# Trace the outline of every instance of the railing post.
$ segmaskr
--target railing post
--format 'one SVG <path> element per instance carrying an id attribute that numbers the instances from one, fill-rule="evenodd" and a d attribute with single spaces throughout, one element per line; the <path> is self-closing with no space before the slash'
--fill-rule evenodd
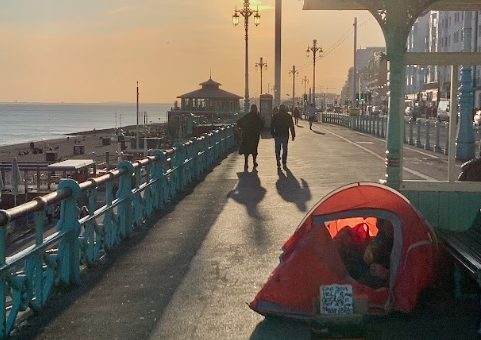
<path id="1" fill-rule="evenodd" d="M 426 120 L 426 139 L 424 147 L 426 150 L 430 150 L 431 149 L 430 142 L 430 124 L 429 120 Z"/>
<path id="2" fill-rule="evenodd" d="M 184 173 L 185 152 L 185 148 L 183 144 L 179 142 L 180 143 L 176 143 L 175 148 L 175 152 L 174 163 L 173 165 L 175 169 L 174 171 L 175 185 L 174 183 L 175 191 L 174 189 L 175 194 L 183 190 L 185 178 Z"/>
<path id="3" fill-rule="evenodd" d="M 381 137 L 384 138 L 385 138 L 385 131 L 384 133 L 385 129 L 384 126 L 385 116 L 382 116 L 381 119 Z"/>
<path id="4" fill-rule="evenodd" d="M 442 152 L 442 149 L 440 145 L 440 123 L 436 120 L 434 124 L 435 130 L 435 140 L 434 151 L 439 153 Z"/>
<path id="5" fill-rule="evenodd" d="M 447 124 L 443 124 L 446 134 L 445 132 L 446 139 L 445 140 L 444 155 L 448 155 L 449 151 L 449 123 Z"/>
<path id="6" fill-rule="evenodd" d="M 117 192 L 117 199 L 121 200 L 118 207 L 119 221 L 119 225 L 120 235 L 122 239 L 126 237 L 130 236 L 133 229 L 133 216 L 132 202 L 133 198 L 132 187 L 134 168 L 130 162 L 126 161 L 122 161 L 117 164 L 118 169 L 124 172 L 120 178 L 119 188 Z"/>
<path id="7" fill-rule="evenodd" d="M 214 132 L 214 162 L 212 165 L 216 164 L 219 160 L 219 141 L 220 143 L 219 133 L 216 129 Z"/>
<path id="8" fill-rule="evenodd" d="M 416 147 L 422 147 L 421 138 L 421 124 L 420 120 L 417 120 L 415 124 L 416 124 L 416 139 L 415 143 Z"/>
<path id="9" fill-rule="evenodd" d="M 109 172 L 110 176 L 109 180 L 106 184 L 106 191 L 105 195 L 106 205 L 109 208 L 104 215 L 103 222 L 104 229 L 105 233 L 105 246 L 106 250 L 111 250 L 118 241 L 118 230 L 114 223 L 114 213 L 112 209 L 112 203 L 114 198 L 113 195 L 113 178 L 114 178 L 113 174 Z"/>
<path id="10" fill-rule="evenodd" d="M 60 241 L 59 248 L 60 274 L 60 281 L 68 285 L 71 284 L 76 284 L 80 282 L 80 247 L 79 243 L 80 225 L 78 218 L 78 212 L 77 200 L 81 194 L 81 190 L 78 183 L 71 179 L 61 179 L 58 189 L 60 191 L 69 189 L 72 194 L 61 202 L 60 213 L 60 219 L 57 225 L 57 231 L 60 232 L 66 233 L 65 237 Z"/>
<path id="11" fill-rule="evenodd" d="M 84 255 L 84 259 L 87 264 L 90 265 L 94 263 L 99 255 L 100 247 L 103 241 L 103 236 L 96 231 L 96 223 L 94 219 L 90 219 L 89 221 L 84 224 L 84 230 L 81 247 L 85 250 Z M 87 191 L 86 193 L 88 201 L 87 205 L 90 218 L 94 215 L 96 208 L 96 202 L 97 190 L 98 189 L 94 188 Z"/>
<path id="12" fill-rule="evenodd" d="M 141 174 L 141 168 L 140 163 L 137 164 L 139 164 L 135 169 L 134 167 L 134 172 L 135 186 L 136 192 L 133 197 L 133 205 L 132 203 L 133 209 L 134 223 L 137 227 L 141 225 L 143 221 L 144 217 L 143 207 L 144 203 L 142 197 L 141 192 L 138 190 L 141 184 L 142 179 Z M 146 142 L 146 140 L 143 141 Z"/>
<path id="13" fill-rule="evenodd" d="M 157 180 L 153 188 L 152 188 L 154 200 L 153 204 L 155 210 L 160 209 L 164 206 L 168 199 L 168 192 L 169 192 L 164 171 L 165 170 L 166 158 L 164 153 L 160 150 L 154 150 L 153 155 L 156 159 L 152 166 L 150 174 L 152 180 Z"/>
<path id="14" fill-rule="evenodd" d="M 408 123 L 409 125 L 409 145 L 414 145 L 413 127 L 413 123 L 410 119 Z"/>
<path id="15" fill-rule="evenodd" d="M 186 182 L 185 180 L 186 185 L 190 185 L 192 183 L 193 177 L 193 145 L 192 141 L 189 141 L 185 146 L 185 156 L 186 154 L 185 168 L 184 173 L 186 177 Z M 221 153 L 224 154 L 225 144 L 225 138 L 222 138 L 220 143 Z M 225 136 L 224 135 L 224 131 L 222 129 L 221 131 L 221 137 Z"/>

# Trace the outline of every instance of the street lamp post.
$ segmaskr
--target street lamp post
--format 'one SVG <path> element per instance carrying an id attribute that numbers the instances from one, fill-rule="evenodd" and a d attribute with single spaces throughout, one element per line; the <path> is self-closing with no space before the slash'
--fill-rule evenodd
<path id="1" fill-rule="evenodd" d="M 264 67 L 267 71 L 267 63 L 263 61 L 263 57 L 260 57 L 260 62 L 255 64 L 256 68 L 260 68 L 260 94 L 263 94 L 263 71 Z"/>
<path id="2" fill-rule="evenodd" d="M 241 16 L 244 18 L 245 38 L 245 90 L 244 109 L 245 113 L 249 111 L 249 99 L 248 76 L 248 31 L 249 17 L 254 15 L 254 23 L 257 27 L 260 23 L 260 17 L 258 9 L 254 10 L 250 8 L 250 0 L 244 0 L 243 8 L 239 10 L 235 9 L 234 13 L 232 16 L 232 21 L 235 26 L 239 25 L 239 20 Z"/>
<path id="3" fill-rule="evenodd" d="M 313 82 L 312 86 L 313 100 L 314 106 L 316 106 L 315 97 L 315 77 L 316 71 L 315 73 L 316 63 L 316 56 L 317 52 L 322 53 L 323 51 L 321 47 L 318 47 L 316 38 L 313 41 L 313 45 L 312 47 L 308 46 L 306 52 L 307 57 L 309 57 L 311 51 L 313 55 Z"/>
<path id="4" fill-rule="evenodd" d="M 293 85 L 292 92 L 292 106 L 294 110 L 295 104 L 295 83 L 296 75 L 300 74 L 299 73 L 296 69 L 295 65 L 293 65 L 291 70 L 289 71 L 289 75 L 292 75 L 293 77 L 293 82 L 292 87 Z"/>

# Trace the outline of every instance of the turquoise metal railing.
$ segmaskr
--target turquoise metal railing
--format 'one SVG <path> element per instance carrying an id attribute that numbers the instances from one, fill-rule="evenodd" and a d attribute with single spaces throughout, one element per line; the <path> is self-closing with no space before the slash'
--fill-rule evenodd
<path id="1" fill-rule="evenodd" d="M 70 179 L 62 179 L 56 191 L 11 209 L 0 211 L 0 336 L 5 339 L 14 328 L 19 312 L 27 310 L 40 311 L 57 287 L 80 283 L 81 268 L 95 263 L 102 256 L 118 245 L 158 210 L 163 208 L 175 195 L 194 182 L 200 179 L 203 174 L 231 151 L 235 144 L 233 130 L 233 126 L 226 126 L 178 145 L 167 151 L 155 150 L 147 157 L 136 162 L 121 161 L 116 168 L 99 177 L 92 178 L 80 184 Z M 8 256 L 6 250 L 7 226 L 14 222 L 21 223 L 28 216 L 34 215 L 35 238 L 30 244 Z M 47 212 L 51 212 L 54 206 L 60 204 L 60 213 L 55 231 L 50 234 L 45 233 L 49 226 Z M 88 207 L 88 215 L 79 219 L 79 208 L 82 204 Z"/>
<path id="2" fill-rule="evenodd" d="M 447 154 L 449 143 L 449 123 L 422 119 L 418 119 L 414 122 L 408 119 L 404 119 L 404 143 L 435 152 Z M 327 112 L 322 114 L 322 122 L 338 125 L 350 128 L 357 131 L 373 135 L 382 138 L 386 138 L 387 126 L 387 116 L 371 116 L 367 115 L 355 116 L 351 116 L 343 114 Z M 473 126 L 473 133 L 478 144 L 479 151 L 481 152 L 481 143 L 479 143 L 481 136 L 481 130 L 479 126 Z"/>

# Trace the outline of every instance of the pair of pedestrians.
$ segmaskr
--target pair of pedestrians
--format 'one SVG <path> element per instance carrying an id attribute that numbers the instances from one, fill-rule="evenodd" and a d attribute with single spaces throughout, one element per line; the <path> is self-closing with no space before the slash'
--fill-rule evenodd
<path id="1" fill-rule="evenodd" d="M 237 125 L 241 130 L 241 141 L 239 149 L 239 154 L 244 154 L 244 170 L 247 171 L 248 167 L 248 156 L 252 154 L 254 170 L 258 165 L 257 160 L 257 150 L 261 131 L 263 126 L 263 122 L 258 113 L 257 106 L 252 104 L 250 112 L 238 121 Z M 292 116 L 289 114 L 285 105 L 280 105 L 279 109 L 274 112 L 271 123 L 271 133 L 275 140 L 275 151 L 277 166 L 279 169 L 281 166 L 281 160 L 283 168 L 287 169 L 287 158 L 289 137 L 291 136 L 293 142 L 295 139 L 295 131 Z"/>

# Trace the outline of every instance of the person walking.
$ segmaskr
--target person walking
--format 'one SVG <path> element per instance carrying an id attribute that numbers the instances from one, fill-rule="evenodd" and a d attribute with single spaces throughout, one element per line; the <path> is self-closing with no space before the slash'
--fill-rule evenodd
<path id="1" fill-rule="evenodd" d="M 298 126 L 298 124 L 300 116 L 300 112 L 298 108 L 299 107 L 295 107 L 293 111 L 294 121 L 295 125 Z"/>
<path id="2" fill-rule="evenodd" d="M 310 103 L 308 109 L 308 117 L 310 130 L 312 130 L 312 124 L 316 117 L 316 109 L 314 105 L 314 103 Z"/>
<path id="3" fill-rule="evenodd" d="M 257 106 L 253 104 L 250 109 L 249 113 L 248 113 L 237 121 L 237 125 L 241 130 L 241 141 L 239 149 L 239 154 L 243 154 L 245 162 L 244 165 L 245 172 L 248 168 L 248 159 L 249 155 L 252 155 L 253 161 L 253 166 L 255 169 L 258 165 L 257 160 L 258 150 L 258 145 L 260 137 L 260 133 L 263 127 L 263 120 L 259 117 Z"/>
<path id="4" fill-rule="evenodd" d="M 287 111 L 287 107 L 284 105 L 280 105 L 279 112 L 274 115 L 271 124 L 271 133 L 275 140 L 275 154 L 276 156 L 277 166 L 279 169 L 281 165 L 280 161 L 282 160 L 283 169 L 287 169 L 287 158 L 288 150 L 289 132 L 291 133 L 293 142 L 295 139 L 295 130 L 293 120 L 291 115 Z M 281 156 L 281 147 L 282 149 L 282 159 Z"/>

